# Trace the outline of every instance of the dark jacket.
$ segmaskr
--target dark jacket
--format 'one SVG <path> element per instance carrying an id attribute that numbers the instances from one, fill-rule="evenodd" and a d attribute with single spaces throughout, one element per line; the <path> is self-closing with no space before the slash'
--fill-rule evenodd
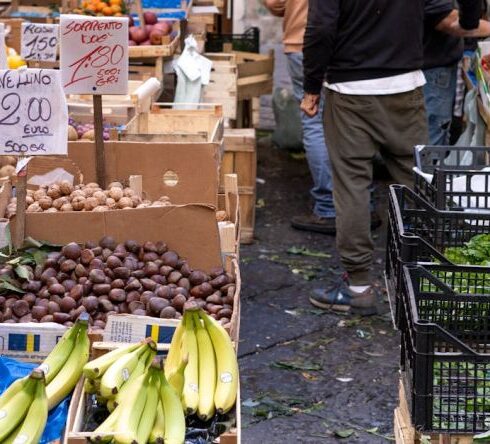
<path id="1" fill-rule="evenodd" d="M 464 49 L 464 43 L 462 38 L 455 37 L 436 30 L 435 28 L 440 21 L 447 17 L 456 6 L 453 0 L 426 0 L 424 27 L 424 69 L 429 69 L 450 66 L 456 64 L 462 57 Z"/>
<path id="2" fill-rule="evenodd" d="M 423 68 L 423 37 L 425 0 L 310 0 L 304 47 L 304 92 L 316 94 L 320 92 L 326 74 L 327 82 L 333 83 L 380 78 L 408 72 Z M 477 28 L 480 15 L 480 0 L 461 0 L 461 25 L 466 29 Z"/>

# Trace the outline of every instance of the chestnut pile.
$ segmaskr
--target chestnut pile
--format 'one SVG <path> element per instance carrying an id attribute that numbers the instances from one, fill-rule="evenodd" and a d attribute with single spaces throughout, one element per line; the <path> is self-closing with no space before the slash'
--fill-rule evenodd
<path id="1" fill-rule="evenodd" d="M 107 190 L 104 190 L 96 183 L 81 184 L 73 186 L 69 181 L 61 181 L 48 185 L 44 185 L 35 191 L 31 190 L 27 190 L 26 202 L 26 211 L 30 213 L 41 212 L 93 211 L 106 211 L 120 209 L 142 208 L 167 206 L 171 205 L 170 199 L 166 196 L 162 196 L 159 200 L 153 202 L 149 200 L 145 200 L 138 196 L 135 191 L 130 188 L 124 188 L 122 184 L 118 182 L 114 182 L 110 184 Z M 8 204 L 5 217 L 10 218 L 16 214 L 17 198 L 13 197 Z"/>
<path id="2" fill-rule="evenodd" d="M 176 252 L 169 250 L 164 242 L 147 242 L 142 245 L 131 240 L 119 244 L 112 237 L 103 237 L 98 244 L 89 241 L 82 247 L 75 243 L 66 244 L 60 252 L 50 252 L 42 266 L 26 266 L 30 276 L 20 287 L 26 292 L 23 296 L 13 292 L 0 296 L 0 322 L 54 322 L 71 326 L 83 311 L 90 314 L 89 322 L 94 328 L 104 329 L 108 314 L 127 313 L 145 316 L 181 319 L 185 302 L 194 301 L 225 326 L 231 322 L 235 290 L 234 278 L 221 268 L 211 270 L 209 274 L 199 270 L 192 270 L 185 260 L 181 259 Z M 17 279 L 11 265 L 5 265 L 0 271 L 0 279 Z"/>

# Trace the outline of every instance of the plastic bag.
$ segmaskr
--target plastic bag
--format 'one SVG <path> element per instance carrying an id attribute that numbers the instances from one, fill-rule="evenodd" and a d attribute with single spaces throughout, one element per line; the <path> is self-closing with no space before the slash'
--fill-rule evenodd
<path id="1" fill-rule="evenodd" d="M 276 127 L 272 136 L 272 141 L 278 148 L 288 150 L 298 150 L 303 148 L 302 133 L 302 126 L 300 110 L 298 103 L 292 93 L 288 89 L 277 88 L 274 92 L 272 100 L 274 116 L 275 117 Z"/>
<path id="2" fill-rule="evenodd" d="M 174 64 L 174 68 L 177 76 L 177 85 L 175 94 L 174 105 L 174 109 L 192 109 L 196 106 L 183 105 L 186 104 L 196 104 L 201 102 L 202 85 L 209 84 L 211 70 L 212 66 L 212 62 L 198 53 L 198 45 L 195 39 L 191 35 L 185 39 L 185 48 L 181 55 Z"/>
<path id="3" fill-rule="evenodd" d="M 50 411 L 48 418 L 47 424 L 39 444 L 47 444 L 56 440 L 60 440 L 67 420 L 69 404 L 71 396 L 62 401 L 56 408 Z M 32 363 L 26 363 L 2 356 L 0 356 L 0 395 L 9 387 L 12 382 L 29 374 L 35 368 L 39 365 Z"/>

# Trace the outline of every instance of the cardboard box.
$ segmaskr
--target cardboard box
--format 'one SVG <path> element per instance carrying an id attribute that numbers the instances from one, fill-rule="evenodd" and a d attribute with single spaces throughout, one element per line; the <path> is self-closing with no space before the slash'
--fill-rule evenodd
<path id="1" fill-rule="evenodd" d="M 108 184 L 113 181 L 126 181 L 130 175 L 141 175 L 143 179 L 143 188 L 146 199 L 157 200 L 162 196 L 168 196 L 173 204 L 184 204 L 197 202 L 217 206 L 218 182 L 218 173 L 221 145 L 206 143 L 176 143 L 111 141 L 105 143 L 106 182 Z M 83 174 L 85 183 L 96 182 L 96 158 L 95 143 L 78 141 L 68 143 L 68 157 L 78 165 Z"/>

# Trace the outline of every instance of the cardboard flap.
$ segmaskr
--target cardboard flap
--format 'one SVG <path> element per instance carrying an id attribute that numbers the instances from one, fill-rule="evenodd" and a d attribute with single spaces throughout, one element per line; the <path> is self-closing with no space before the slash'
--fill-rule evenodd
<path id="1" fill-rule="evenodd" d="M 201 269 L 207 271 L 214 267 L 222 266 L 219 235 L 214 206 L 192 205 L 109 211 L 103 212 L 26 213 L 26 235 L 36 239 L 58 244 L 64 244 L 75 241 L 81 243 L 91 240 L 96 241 L 108 234 L 121 242 L 131 239 L 141 242 L 148 241 L 155 242 L 161 240 L 167 243 L 168 247 L 187 260 L 192 268 Z M 12 230 L 15 230 L 15 217 L 10 225 Z"/>
<path id="2" fill-rule="evenodd" d="M 143 179 L 143 190 L 146 198 L 156 200 L 165 195 L 169 197 L 172 203 L 177 205 L 200 202 L 217 206 L 219 160 L 220 156 L 220 145 L 208 143 L 177 144 L 154 142 L 121 142 L 115 141 L 105 143 L 106 182 L 119 181 L 126 181 L 130 175 L 141 175 Z M 68 148 L 69 156 L 81 169 L 85 182 L 96 182 L 95 144 L 91 142 L 70 142 Z M 164 178 L 164 173 L 169 173 L 170 180 Z"/>

